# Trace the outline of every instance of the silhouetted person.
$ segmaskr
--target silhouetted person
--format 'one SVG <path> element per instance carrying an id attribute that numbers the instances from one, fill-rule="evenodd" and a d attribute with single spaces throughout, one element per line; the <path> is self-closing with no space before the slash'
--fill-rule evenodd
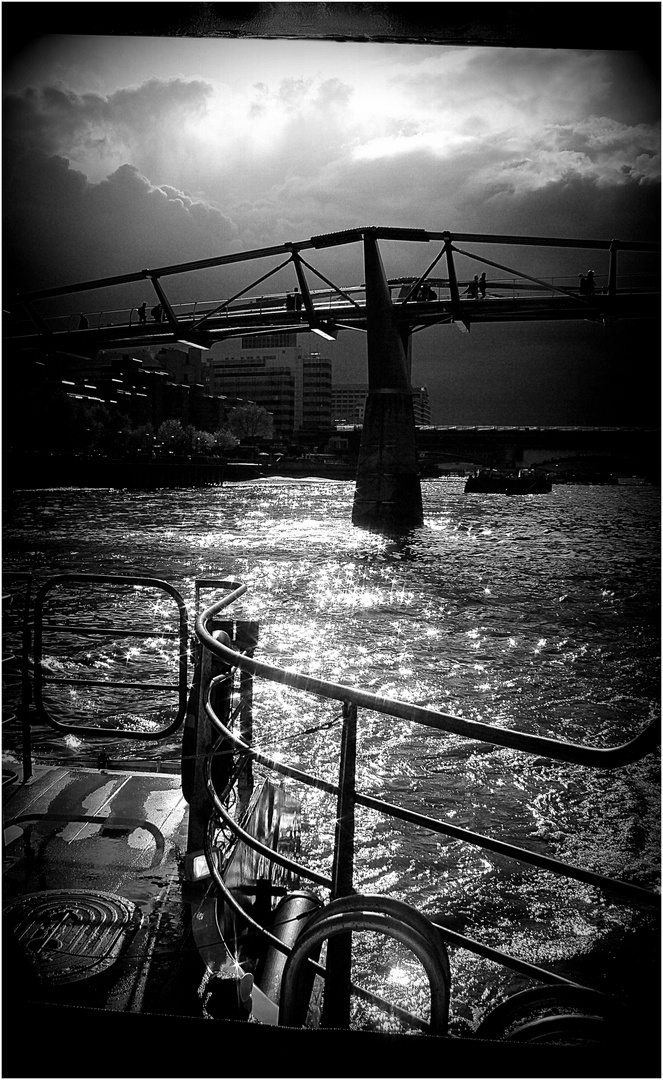
<path id="1" fill-rule="evenodd" d="M 478 283 L 478 289 L 481 297 L 485 298 L 487 289 L 486 274 L 487 273 L 483 272 L 480 277 Z"/>
<path id="2" fill-rule="evenodd" d="M 159 304 L 151 309 L 151 314 L 155 321 L 159 323 L 162 321 L 163 311 L 161 304 Z"/>
<path id="3" fill-rule="evenodd" d="M 146 302 L 143 302 L 141 306 L 137 308 L 139 323 L 145 323 L 147 314 L 146 309 Z"/>
<path id="4" fill-rule="evenodd" d="M 295 310 L 295 298 L 292 294 L 288 293 L 286 296 L 285 306 L 287 310 L 291 310 L 289 311 Z"/>
<path id="5" fill-rule="evenodd" d="M 303 299 L 301 295 L 298 291 L 298 289 L 295 289 L 294 301 L 296 310 L 299 311 L 301 310 L 303 303 Z"/>
<path id="6" fill-rule="evenodd" d="M 594 270 L 587 271 L 586 284 L 586 290 L 587 294 L 593 296 L 595 292 Z"/>
<path id="7" fill-rule="evenodd" d="M 88 320 L 85 315 L 81 313 L 79 319 L 78 329 L 83 330 L 89 328 Z"/>
<path id="8" fill-rule="evenodd" d="M 479 282 L 478 275 L 475 275 L 472 282 L 470 282 L 466 291 L 467 292 L 463 295 L 467 295 L 471 298 L 476 299 L 478 295 Z"/>
<path id="9" fill-rule="evenodd" d="M 579 293 L 586 295 L 588 291 L 587 281 L 584 275 L 580 274 L 578 275 L 579 281 Z"/>

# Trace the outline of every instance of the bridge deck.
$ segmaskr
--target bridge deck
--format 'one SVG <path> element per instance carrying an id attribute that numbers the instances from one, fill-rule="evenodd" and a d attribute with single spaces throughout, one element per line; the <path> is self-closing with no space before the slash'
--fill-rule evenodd
<path id="1" fill-rule="evenodd" d="M 182 313 L 174 309 L 177 319 L 176 331 L 168 322 L 138 322 L 135 310 L 100 312 L 87 316 L 90 326 L 84 330 L 70 328 L 73 320 L 78 326 L 78 316 L 66 316 L 46 321 L 43 333 L 36 332 L 25 323 L 8 327 L 5 339 L 24 351 L 41 350 L 60 351 L 88 357 L 100 349 L 161 345 L 176 341 L 189 342 L 208 349 L 215 341 L 250 334 L 311 331 L 311 321 L 304 312 L 287 310 L 285 295 L 261 298 L 215 311 L 214 305 Z M 659 317 L 660 293 L 652 291 L 637 291 L 628 289 L 611 296 L 600 292 L 590 299 L 568 293 L 545 294 L 541 291 L 508 296 L 489 296 L 478 299 L 462 298 L 455 305 L 449 296 L 426 302 L 395 303 L 396 319 L 404 327 L 420 329 L 432 325 L 456 322 L 468 328 L 472 323 L 577 320 L 599 321 L 611 317 L 628 318 Z M 314 314 L 334 332 L 345 328 L 365 331 L 367 316 L 365 299 L 350 301 L 325 295 L 312 296 Z"/>
<path id="2" fill-rule="evenodd" d="M 28 293 L 16 298 L 19 305 L 6 319 L 5 340 L 20 350 L 59 351 L 88 356 L 101 349 L 162 345 L 175 340 L 207 349 L 214 341 L 250 334 L 313 331 L 334 339 L 341 329 L 368 330 L 366 284 L 343 289 L 304 260 L 302 254 L 359 242 L 363 246 L 364 273 L 368 275 L 367 251 L 375 249 L 381 288 L 387 289 L 401 332 L 422 329 L 433 324 L 454 322 L 464 329 L 477 322 L 562 320 L 658 317 L 660 298 L 660 273 L 645 257 L 659 254 L 660 244 L 633 241 L 470 234 L 387 227 L 369 227 L 319 235 L 306 240 L 161 267 Z M 596 279 L 596 293 L 581 292 L 576 278 L 542 278 L 485 257 L 485 245 L 605 251 L 609 258 L 608 272 L 603 280 Z M 176 275 L 273 258 L 286 255 L 285 261 L 270 268 L 228 299 L 173 305 L 165 294 L 164 281 Z M 95 311 L 80 322 L 76 314 L 48 316 L 38 312 L 34 304 L 62 297 L 148 282 L 153 286 L 164 320 L 139 319 L 137 309 Z M 441 241 L 442 247 L 420 276 L 386 280 L 377 245 L 378 240 L 425 244 Z M 297 310 L 293 310 L 294 294 L 256 295 L 256 286 L 287 269 L 298 281 Z M 487 267 L 489 291 L 478 299 L 469 297 L 467 261 L 457 270 L 453 256 Z M 618 252 L 638 253 L 639 278 L 617 276 Z M 330 288 L 311 289 L 305 267 Z M 432 276 L 437 265 L 446 271 L 446 277 Z M 480 244 L 479 252 L 466 250 L 466 244 Z"/>

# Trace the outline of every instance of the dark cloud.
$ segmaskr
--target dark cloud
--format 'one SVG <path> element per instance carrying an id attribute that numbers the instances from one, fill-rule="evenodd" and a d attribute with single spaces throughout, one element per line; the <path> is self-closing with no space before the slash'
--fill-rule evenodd
<path id="1" fill-rule="evenodd" d="M 286 207 L 314 233 L 367 224 L 389 224 L 396 221 L 403 226 L 468 231 L 609 239 L 618 235 L 623 239 L 657 241 L 660 219 L 660 183 L 623 173 L 618 183 L 601 183 L 594 177 L 584 177 L 572 171 L 568 175 L 533 188 L 513 182 L 508 171 L 500 172 L 500 180 L 474 176 L 462 154 L 452 159 L 439 159 L 430 151 L 419 151 L 384 159 L 332 162 L 310 176 L 291 176 L 263 196 L 258 213 L 267 222 L 271 213 L 283 213 Z M 235 208 L 240 221 L 250 214 L 250 206 Z M 491 161 L 489 147 L 482 164 Z"/>
<path id="2" fill-rule="evenodd" d="M 4 204 L 4 245 L 5 275 L 10 274 L 17 290 L 28 290 L 176 262 L 208 257 L 221 253 L 236 236 L 236 225 L 216 208 L 168 185 L 154 185 L 133 166 L 125 163 L 102 183 L 93 184 L 62 157 L 31 149 L 14 162 L 5 181 Z"/>
<path id="3" fill-rule="evenodd" d="M 524 234 L 609 239 L 616 237 L 623 239 L 657 242 L 660 237 L 660 182 L 643 183 L 630 178 L 618 185 L 606 185 L 576 176 L 570 176 L 559 181 L 545 185 L 533 191 L 517 192 L 501 189 L 487 194 L 485 214 L 493 224 L 498 221 L 502 223 L 504 231 Z"/>
<path id="4" fill-rule="evenodd" d="M 260 247 L 356 226 L 387 225 L 501 234 L 657 240 L 660 234 L 659 136 L 652 102 L 637 108 L 644 78 L 628 83 L 619 75 L 635 69 L 603 55 L 454 49 L 410 52 L 408 62 L 383 71 L 377 83 L 346 66 L 331 77 L 263 74 L 223 88 L 199 77 L 152 79 L 108 93 L 76 93 L 59 84 L 17 91 L 6 96 L 4 136 L 5 287 L 11 290 L 29 290 Z M 650 328 L 536 324 L 474 327 L 467 336 L 448 326 L 414 335 L 413 379 L 429 386 L 437 423 L 644 423 L 642 380 L 624 390 L 621 365 L 629 349 L 659 355 Z M 536 276 L 575 275 L 589 267 L 588 256 L 563 249 L 486 248 L 477 253 Z M 250 265 L 171 279 L 166 289 L 173 300 L 222 298 L 245 286 L 268 267 Z M 311 262 L 341 286 L 361 284 L 363 268 L 359 244 L 317 253 Z M 382 244 L 388 276 L 422 272 L 440 248 L 435 245 Z M 342 333 L 333 349 L 337 379 L 366 378 L 363 335 Z M 91 294 L 88 307 L 134 305 L 149 297 L 149 288 Z M 656 411 L 658 396 L 649 364 L 644 391 L 648 409 Z M 476 271 L 476 264 L 457 256 L 460 280 Z M 606 278 L 608 256 L 591 258 L 597 276 Z M 292 288 L 286 269 L 265 288 Z M 620 254 L 620 272 L 630 270 L 631 260 Z"/>
<path id="5" fill-rule="evenodd" d="M 113 142 L 119 137 L 135 143 L 157 131 L 161 134 L 182 115 L 203 110 L 213 89 L 203 81 L 174 78 L 166 80 L 151 79 L 137 87 L 123 88 L 108 96 L 91 93 L 79 94 L 65 88 L 47 86 L 6 94 L 4 101 L 4 137 L 17 146 L 69 154 L 76 145 L 94 146 L 99 143 L 101 132 L 105 141 Z"/>
<path id="6" fill-rule="evenodd" d="M 550 51 L 458 49 L 412 54 L 382 85 L 402 91 L 381 109 L 346 67 L 343 78 L 288 77 L 251 83 L 243 98 L 199 78 L 152 79 L 108 94 L 76 93 L 55 85 L 12 93 L 6 98 L 5 164 L 24 159 L 25 150 L 43 151 L 69 164 L 57 177 L 49 172 L 50 193 L 41 192 L 39 175 L 27 180 L 27 189 L 53 206 L 58 192 L 67 203 L 75 173 L 90 185 L 85 202 L 108 226 L 114 211 L 120 236 L 132 226 L 128 257 L 138 247 L 155 251 L 154 262 L 165 249 L 178 248 L 188 227 L 185 248 L 197 252 L 207 240 L 232 236 L 245 248 L 371 222 L 501 233 L 505 231 L 601 236 L 617 231 L 632 238 L 650 237 L 659 172 L 657 128 L 622 110 L 623 120 L 587 113 L 587 106 L 609 101 L 619 64 L 603 54 Z"/>

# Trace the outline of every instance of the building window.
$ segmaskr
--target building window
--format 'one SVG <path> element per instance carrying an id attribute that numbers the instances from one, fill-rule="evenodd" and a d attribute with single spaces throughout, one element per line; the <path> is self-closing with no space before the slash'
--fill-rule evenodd
<path id="1" fill-rule="evenodd" d="M 241 338 L 241 349 L 261 349 L 259 350 L 278 348 L 284 348 L 296 346 L 297 342 L 297 333 L 288 334 L 284 333 L 273 333 L 275 334 L 255 335 L 248 335 Z"/>

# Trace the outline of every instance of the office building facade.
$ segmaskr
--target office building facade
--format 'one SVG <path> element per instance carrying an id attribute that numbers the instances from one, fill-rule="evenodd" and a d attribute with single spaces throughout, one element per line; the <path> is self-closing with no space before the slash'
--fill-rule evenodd
<path id="1" fill-rule="evenodd" d="M 310 430 L 328 430 L 331 425 L 331 403 L 332 367 L 331 360 L 298 341 L 298 334 L 272 333 L 261 335 L 247 335 L 241 338 L 217 343 L 203 358 L 203 370 L 208 393 L 239 397 L 252 400 L 272 413 L 275 436 L 291 440 L 299 432 Z"/>
<path id="2" fill-rule="evenodd" d="M 363 423 L 368 389 L 368 384 L 349 383 L 333 383 L 332 388 L 332 423 L 337 424 L 352 424 L 359 425 Z M 431 409 L 427 386 L 413 386 L 412 391 L 413 407 L 415 424 L 421 426 L 431 424 Z"/>
<path id="3" fill-rule="evenodd" d="M 334 383 L 332 387 L 332 420 L 334 424 L 363 424 L 366 401 L 368 393 L 368 384 L 344 383 Z"/>
<path id="4" fill-rule="evenodd" d="M 412 391 L 415 425 L 422 426 L 431 425 L 431 407 L 427 387 L 423 386 L 413 386 Z"/>

